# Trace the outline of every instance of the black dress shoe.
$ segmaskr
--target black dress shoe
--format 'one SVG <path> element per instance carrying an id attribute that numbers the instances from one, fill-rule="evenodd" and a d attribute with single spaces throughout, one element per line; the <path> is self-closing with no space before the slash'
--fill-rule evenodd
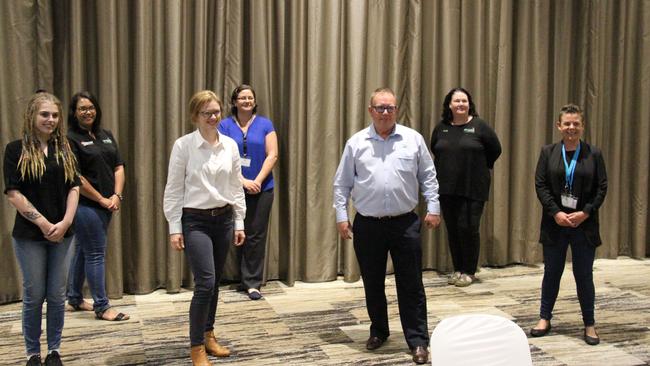
<path id="1" fill-rule="evenodd" d="M 423 345 L 415 347 L 412 351 L 413 357 L 413 361 L 417 364 L 423 364 L 427 363 L 428 359 L 429 353 L 426 346 Z"/>
<path id="2" fill-rule="evenodd" d="M 586 333 L 586 328 L 584 331 L 583 338 L 586 344 L 594 346 L 594 345 L 598 345 L 600 343 L 600 339 L 598 336 L 598 335 L 595 337 L 588 336 Z"/>
<path id="3" fill-rule="evenodd" d="M 546 335 L 551 329 L 551 324 L 549 321 L 548 326 L 548 327 L 544 329 L 540 329 L 532 328 L 530 331 L 530 335 L 533 337 L 542 337 Z"/>
<path id="4" fill-rule="evenodd" d="M 369 350 L 374 350 L 382 346 L 385 341 L 385 340 L 375 336 L 370 336 L 367 341 L 366 344 L 366 349 Z"/>

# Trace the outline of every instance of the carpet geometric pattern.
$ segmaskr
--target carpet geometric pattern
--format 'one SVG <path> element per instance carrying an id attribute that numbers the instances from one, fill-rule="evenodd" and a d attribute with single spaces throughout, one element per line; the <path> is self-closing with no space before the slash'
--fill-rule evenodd
<path id="1" fill-rule="evenodd" d="M 270 281 L 262 290 L 264 297 L 261 301 L 250 301 L 246 295 L 227 286 L 221 287 L 215 332 L 220 343 L 229 347 L 233 354 L 227 358 L 210 358 L 217 365 L 413 365 L 401 330 L 393 276 L 387 276 L 386 282 L 391 334 L 386 343 L 376 351 L 366 351 L 365 346 L 369 325 L 361 282 L 346 283 L 341 280 L 324 283 L 299 283 L 289 288 L 280 282 Z M 598 259 L 593 267 L 596 287 L 596 325 L 602 342 L 597 346 L 587 346 L 582 339 L 582 323 L 570 262 L 566 266 L 554 314 L 552 331 L 545 337 L 528 339 L 534 366 L 587 365 L 628 366 L 650 364 L 650 260 L 620 258 L 615 260 Z M 111 302 L 120 310 L 131 315 L 131 320 L 124 322 L 111 322 L 95 320 L 92 312 L 67 312 L 61 350 L 63 362 L 68 365 L 189 365 L 188 311 L 192 292 L 185 290 L 178 294 L 168 294 L 162 290 L 146 295 L 128 296 Z M 479 282 L 465 288 L 449 286 L 445 275 L 430 271 L 423 274 L 427 297 L 429 333 L 445 317 L 468 313 L 497 314 L 511 320 L 527 332 L 538 320 L 540 288 L 543 266 L 509 266 L 505 268 L 482 268 L 478 274 Z M 25 365 L 24 346 L 21 331 L 21 302 L 0 306 L 0 365 Z M 46 342 L 44 333 L 41 342 L 45 354 Z"/>

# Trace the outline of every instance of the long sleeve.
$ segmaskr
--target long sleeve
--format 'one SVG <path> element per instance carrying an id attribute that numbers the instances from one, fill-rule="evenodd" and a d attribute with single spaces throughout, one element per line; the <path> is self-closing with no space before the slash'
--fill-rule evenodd
<path id="1" fill-rule="evenodd" d="M 498 137 L 495 132 L 490 126 L 483 122 L 483 134 L 482 138 L 486 156 L 486 162 L 489 169 L 493 169 L 494 164 L 502 152 L 502 148 Z"/>
<path id="2" fill-rule="evenodd" d="M 333 206 L 336 211 L 336 222 L 345 222 L 349 220 L 347 210 L 347 206 L 351 191 L 354 184 L 354 160 L 351 146 L 346 144 L 345 148 L 334 178 L 333 189 Z"/>
<path id="3" fill-rule="evenodd" d="M 606 170 L 604 160 L 601 152 L 592 146 L 591 148 L 594 156 L 596 172 L 594 172 L 596 188 L 596 194 L 589 200 L 585 204 L 583 208 L 584 212 L 590 215 L 596 210 L 598 210 L 604 201 L 607 192 L 608 184 Z"/>
<path id="4" fill-rule="evenodd" d="M 184 185 L 187 160 L 179 140 L 177 140 L 174 145 L 170 157 L 167 181 L 164 193 L 164 198 L 163 207 L 166 218 L 169 224 L 169 234 L 182 233 L 182 226 L 181 222 L 185 188 Z"/>
<path id="5" fill-rule="evenodd" d="M 541 152 L 537 165 L 535 176 L 535 185 L 537 196 L 543 207 L 545 213 L 552 216 L 561 211 L 562 211 L 555 201 L 552 189 L 552 182 L 550 181 L 548 172 L 549 166 L 549 162 L 548 161 L 551 151 L 550 147 L 544 147 Z"/>
<path id="6" fill-rule="evenodd" d="M 244 221 L 246 213 L 246 207 L 245 196 L 241 180 L 240 181 L 241 171 L 241 165 L 237 145 L 233 143 L 232 145 L 233 153 L 232 152 L 233 160 L 233 165 L 232 174 L 230 174 L 230 189 L 232 189 L 234 201 L 233 206 L 234 210 L 235 230 L 244 230 Z"/>
<path id="7" fill-rule="evenodd" d="M 436 176 L 436 171 L 433 160 L 427 148 L 423 138 L 419 137 L 420 141 L 418 152 L 418 172 L 417 174 L 421 192 L 424 197 L 427 204 L 427 213 L 438 215 L 440 214 L 440 207 L 438 190 L 439 188 L 438 182 Z"/>

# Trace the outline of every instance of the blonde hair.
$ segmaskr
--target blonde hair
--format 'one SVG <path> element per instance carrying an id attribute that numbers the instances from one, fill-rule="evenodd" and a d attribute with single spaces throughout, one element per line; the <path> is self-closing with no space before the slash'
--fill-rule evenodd
<path id="1" fill-rule="evenodd" d="M 44 154 L 40 148 L 41 143 L 37 137 L 34 126 L 36 122 L 36 118 L 40 108 L 44 103 L 49 102 L 56 105 L 59 115 L 59 122 L 50 137 L 53 142 L 55 150 L 54 155 L 58 164 L 64 166 L 65 176 L 65 181 L 72 183 L 77 175 L 77 162 L 66 137 L 64 125 L 62 121 L 63 117 L 61 102 L 54 95 L 44 92 L 40 92 L 31 96 L 23 116 L 22 147 L 21 155 L 17 166 L 23 181 L 29 178 L 36 180 L 40 180 L 46 170 Z"/>
<path id="2" fill-rule="evenodd" d="M 203 90 L 195 93 L 191 98 L 189 104 L 189 109 L 191 121 L 194 122 L 197 120 L 199 112 L 204 105 L 212 101 L 215 101 L 219 104 L 221 112 L 219 119 L 220 120 L 223 113 L 223 103 L 219 97 L 213 91 L 207 90 Z"/>

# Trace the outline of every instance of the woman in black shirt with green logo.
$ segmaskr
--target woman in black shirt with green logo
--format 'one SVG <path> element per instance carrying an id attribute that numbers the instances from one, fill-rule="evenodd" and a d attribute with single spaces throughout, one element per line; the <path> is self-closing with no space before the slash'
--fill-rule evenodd
<path id="1" fill-rule="evenodd" d="M 478 263 L 480 246 L 479 225 L 485 203 L 488 199 L 491 176 L 490 172 L 501 153 L 501 145 L 493 129 L 479 117 L 469 92 L 462 88 L 453 88 L 446 96 L 443 103 L 442 119 L 432 133 L 431 144 L 439 185 L 440 202 L 443 217 L 447 229 L 449 245 L 455 271 L 450 277 L 448 283 L 461 287 L 468 286 L 473 282 Z"/>
<path id="2" fill-rule="evenodd" d="M 75 237 L 74 254 L 70 267 L 68 282 L 68 304 L 75 310 L 94 310 L 97 319 L 112 321 L 128 320 L 129 316 L 111 308 L 105 289 L 105 257 L 107 242 L 107 232 L 112 213 L 120 209 L 124 184 L 124 163 L 119 153 L 115 139 L 110 131 L 101 128 L 102 111 L 95 97 L 88 92 L 81 92 L 73 95 L 69 108 L 68 122 L 69 126 L 68 137 L 72 149 L 78 159 L 81 183 L 79 207 L 75 216 L 75 223 L 77 230 Z M 92 305 L 84 301 L 82 294 L 84 279 L 88 280 L 89 288 L 94 301 Z"/>

